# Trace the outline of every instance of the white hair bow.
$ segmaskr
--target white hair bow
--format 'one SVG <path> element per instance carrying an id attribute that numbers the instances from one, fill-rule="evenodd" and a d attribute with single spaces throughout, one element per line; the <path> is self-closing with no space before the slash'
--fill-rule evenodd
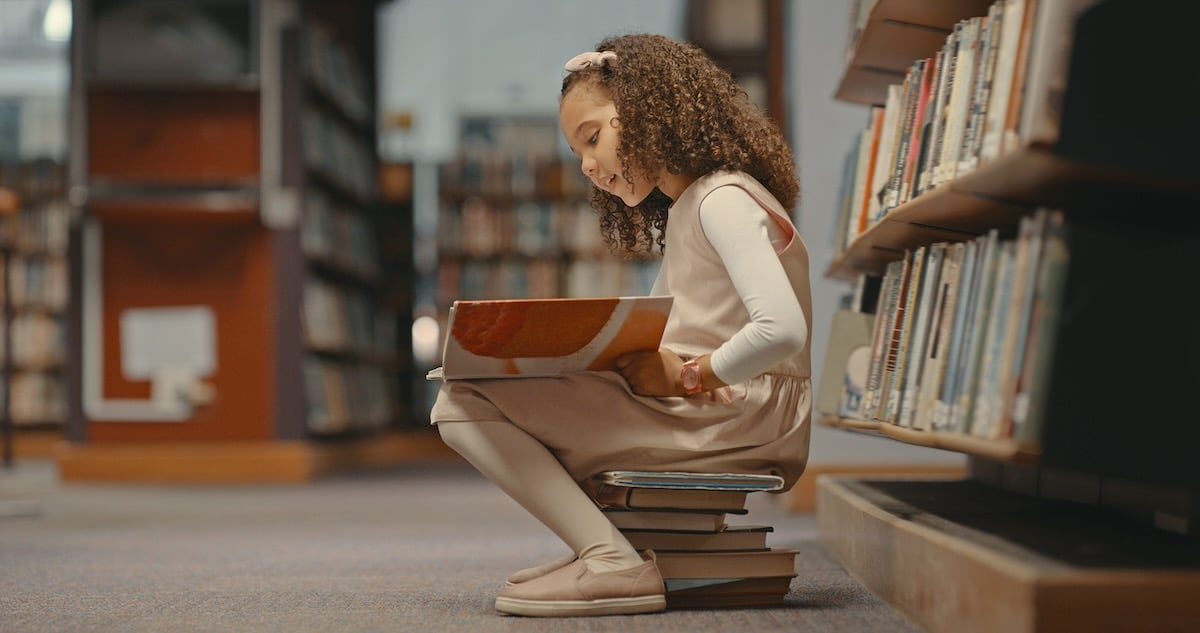
<path id="1" fill-rule="evenodd" d="M 590 51 L 575 56 L 566 62 L 565 67 L 566 71 L 575 72 L 580 71 L 592 67 L 600 68 L 608 64 L 617 59 L 617 54 L 613 51 L 604 51 L 602 52 Z"/>

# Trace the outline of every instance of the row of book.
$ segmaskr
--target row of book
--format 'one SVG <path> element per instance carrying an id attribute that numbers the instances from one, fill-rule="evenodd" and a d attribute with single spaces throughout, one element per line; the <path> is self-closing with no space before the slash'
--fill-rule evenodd
<path id="1" fill-rule="evenodd" d="M 923 431 L 941 431 L 968 434 L 988 439 L 1009 438 L 1035 442 L 1040 434 L 1041 416 L 1068 262 L 1068 228 L 1062 212 L 1043 208 L 1021 219 L 1015 239 L 1001 239 L 996 229 L 966 242 L 932 244 L 908 251 L 902 259 L 890 262 L 881 283 L 866 378 L 860 394 L 847 388 L 841 407 L 842 417 L 874 420 Z"/>
<path id="2" fill-rule="evenodd" d="M 446 197 L 461 197 L 474 194 L 505 198 L 548 200 L 560 198 L 581 198 L 589 194 L 589 181 L 583 176 L 578 162 L 563 159 L 555 155 L 542 153 L 528 154 L 498 150 L 487 149 L 458 157 L 453 161 L 442 165 L 439 170 L 439 184 Z"/>
<path id="3" fill-rule="evenodd" d="M 304 24 L 302 36 L 302 68 L 305 76 L 328 99 L 337 104 L 349 119 L 365 127 L 373 126 L 370 90 L 367 75 L 362 66 L 348 49 L 340 44 L 319 24 L 309 21 Z"/>
<path id="4" fill-rule="evenodd" d="M 457 299 L 490 299 L 625 296 L 645 294 L 651 289 L 660 263 L 656 260 L 644 261 L 622 260 L 613 258 L 569 259 L 549 257 L 545 258 L 509 258 L 489 260 L 443 260 L 438 267 L 436 295 L 440 305 L 447 306 Z"/>
<path id="5" fill-rule="evenodd" d="M 61 367 L 67 357 L 66 327 L 62 315 L 42 312 L 24 312 L 15 314 L 10 327 L 13 350 L 12 363 L 21 370 L 51 370 Z M 4 337 L 0 335 L 0 363 L 8 355 L 4 344 Z M 0 315 L 0 333 L 7 326 L 3 315 Z"/>
<path id="6" fill-rule="evenodd" d="M 66 165 L 58 160 L 47 158 L 40 158 L 29 160 L 0 160 L 0 186 L 14 191 L 25 206 L 34 207 L 42 203 L 63 199 L 66 191 Z M 55 121 L 56 125 L 62 127 L 61 121 Z"/>
<path id="7" fill-rule="evenodd" d="M 391 372 L 378 365 L 341 361 L 309 356 L 303 363 L 307 429 L 316 434 L 329 434 L 385 428 L 397 419 L 398 409 L 397 385 Z"/>
<path id="8" fill-rule="evenodd" d="M 335 183 L 337 187 L 350 193 L 360 200 L 372 200 L 376 197 L 378 186 L 373 141 L 353 132 L 338 119 L 310 105 L 305 107 L 302 117 L 302 143 L 305 162 L 309 169 Z"/>
<path id="9" fill-rule="evenodd" d="M 0 262 L 0 292 L 6 282 L 11 282 L 10 299 L 15 307 L 20 310 L 40 310 L 58 312 L 65 310 L 69 298 L 68 269 L 65 257 L 37 253 L 29 255 L 15 254 L 10 261 L 11 269 L 6 271 Z"/>
<path id="10" fill-rule="evenodd" d="M 12 245 L 16 251 L 24 253 L 66 256 L 70 217 L 69 207 L 64 199 L 55 199 L 42 203 L 24 207 L 15 215 L 0 217 L 0 235 Z"/>
<path id="11" fill-rule="evenodd" d="M 63 370 L 68 356 L 67 331 L 64 314 L 69 298 L 69 282 L 66 255 L 69 234 L 70 212 L 65 200 L 66 166 L 54 160 L 0 163 L 0 187 L 9 188 L 17 194 L 19 206 L 17 213 L 0 218 L 0 231 L 14 251 L 9 271 L 0 262 L 0 293 L 8 282 L 13 311 L 11 323 L 0 314 L 0 332 L 10 327 L 13 373 L 3 376 L 8 388 L 0 390 L 11 397 L 9 413 L 14 424 L 25 426 L 62 425 L 67 419 L 67 393 Z M 0 335 L 0 363 L 9 354 Z"/>
<path id="12" fill-rule="evenodd" d="M 470 197 L 458 204 L 452 201 L 443 202 L 438 219 L 438 248 L 441 253 L 469 257 L 487 257 L 510 254 L 537 256 L 559 254 L 571 256 L 589 256 L 603 254 L 608 250 L 601 233 L 598 216 L 585 201 L 542 201 L 526 200 L 512 205 L 482 197 Z"/>
<path id="13" fill-rule="evenodd" d="M 795 550 L 769 547 L 767 537 L 775 530 L 771 525 L 727 523 L 728 516 L 747 516 L 746 500 L 750 493 L 779 489 L 783 482 L 778 477 L 758 475 L 608 471 L 587 482 L 586 489 L 606 515 L 638 551 L 653 550 L 665 584 L 668 608 L 711 608 L 769 606 L 783 604 L 795 573 Z"/>
<path id="14" fill-rule="evenodd" d="M 305 192 L 304 216 L 301 226 L 301 248 L 309 258 L 361 278 L 374 279 L 379 275 L 380 269 L 379 251 L 370 221 L 366 215 L 344 204 L 331 202 L 329 198 L 313 188 Z"/>
<path id="15" fill-rule="evenodd" d="M 67 416 L 67 400 L 64 376 L 58 372 L 22 371 L 15 373 L 8 378 L 9 388 L 12 397 L 10 415 L 14 424 L 24 426 L 59 425 L 65 423 Z"/>
<path id="16" fill-rule="evenodd" d="M 1057 112 L 1065 79 L 1069 36 L 1078 13 L 1095 0 L 1063 0 L 1058 3 L 1032 0 L 997 0 L 986 15 L 959 21 L 935 55 L 914 61 L 903 82 L 888 87 L 885 104 L 871 107 L 867 124 L 846 158 L 841 224 L 834 250 L 840 251 L 894 208 L 946 182 L 963 175 L 1025 143 L 1055 140 L 1058 126 Z"/>
<path id="17" fill-rule="evenodd" d="M 386 310 L 376 308 L 369 297 L 346 286 L 341 286 L 311 278 L 304 286 L 302 301 L 302 323 L 305 342 L 310 349 L 327 352 L 352 354 L 365 358 L 390 358 L 394 356 L 397 339 L 395 315 Z"/>

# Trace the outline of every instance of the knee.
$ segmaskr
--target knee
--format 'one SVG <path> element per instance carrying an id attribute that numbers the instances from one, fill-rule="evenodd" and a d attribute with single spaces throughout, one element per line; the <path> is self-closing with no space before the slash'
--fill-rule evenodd
<path id="1" fill-rule="evenodd" d="M 444 443 L 459 454 L 465 454 L 464 449 L 473 443 L 471 439 L 476 433 L 473 423 L 467 422 L 442 422 L 435 425 Z"/>

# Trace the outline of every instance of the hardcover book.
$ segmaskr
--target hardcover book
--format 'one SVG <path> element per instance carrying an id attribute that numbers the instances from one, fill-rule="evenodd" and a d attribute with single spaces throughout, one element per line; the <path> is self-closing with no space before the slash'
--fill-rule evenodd
<path id="1" fill-rule="evenodd" d="M 570 372 L 612 370 L 617 357 L 629 352 L 658 350 L 673 300 L 669 295 L 648 297 L 621 297 L 456 301 L 450 309 L 442 355 L 442 366 L 429 372 L 427 379 L 437 380 L 537 377 L 557 375 Z"/>
<path id="2" fill-rule="evenodd" d="M 618 486 L 644 488 L 729 490 L 756 491 L 775 491 L 782 490 L 784 483 L 783 478 L 776 475 L 737 473 L 711 473 L 638 471 L 628 470 L 606 471 L 598 474 L 594 477 L 598 482 Z"/>

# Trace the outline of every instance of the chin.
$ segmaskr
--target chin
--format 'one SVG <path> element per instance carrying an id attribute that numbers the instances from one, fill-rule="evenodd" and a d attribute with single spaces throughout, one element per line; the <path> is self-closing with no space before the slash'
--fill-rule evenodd
<path id="1" fill-rule="evenodd" d="M 622 194 L 618 196 L 624 203 L 627 207 L 635 207 L 643 202 L 648 197 L 649 193 L 648 191 L 639 191 L 635 189 L 634 191 L 628 193 Z"/>

